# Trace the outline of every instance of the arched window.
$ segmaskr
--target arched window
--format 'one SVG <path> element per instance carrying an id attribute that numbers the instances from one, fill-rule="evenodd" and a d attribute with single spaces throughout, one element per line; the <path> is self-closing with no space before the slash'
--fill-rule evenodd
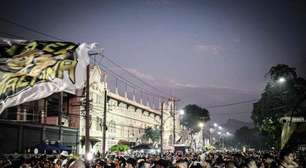
<path id="1" fill-rule="evenodd" d="M 109 129 L 111 133 L 116 133 L 116 122 L 113 120 L 112 119 L 109 123 Z"/>

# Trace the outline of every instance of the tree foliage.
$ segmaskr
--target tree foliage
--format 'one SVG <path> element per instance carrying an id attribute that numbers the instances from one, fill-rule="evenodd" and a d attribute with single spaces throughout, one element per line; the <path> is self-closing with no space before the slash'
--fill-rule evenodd
<path id="1" fill-rule="evenodd" d="M 197 125 L 201 122 L 205 122 L 209 120 L 210 119 L 209 112 L 208 110 L 197 105 L 193 104 L 192 105 L 188 105 L 183 108 L 183 109 L 185 112 L 184 116 L 181 119 L 181 124 L 192 130 L 194 132 L 199 132 L 200 130 L 199 126 Z"/>
<path id="2" fill-rule="evenodd" d="M 254 148 L 262 148 L 264 145 L 261 143 L 265 140 L 263 140 L 263 136 L 261 136 L 260 132 L 255 128 L 249 128 L 246 126 L 244 126 L 237 130 L 236 131 L 234 137 L 236 143 L 241 145 L 244 146 L 246 145 L 247 146 Z"/>
<path id="3" fill-rule="evenodd" d="M 272 146 L 278 146 L 280 139 L 281 132 L 282 126 L 279 122 L 280 118 L 287 115 L 289 116 L 295 112 L 295 115 L 299 115 L 299 113 L 303 111 L 301 104 L 302 100 L 305 99 L 306 85 L 306 80 L 298 76 L 294 68 L 290 67 L 286 65 L 281 64 L 271 67 L 270 71 L 266 75 L 269 80 L 263 92 L 259 101 L 255 103 L 252 113 L 252 119 L 255 125 L 263 135 L 267 136 L 267 142 Z M 279 82 L 280 77 L 285 79 L 284 83 Z"/>
<path id="4" fill-rule="evenodd" d="M 121 144 L 118 144 L 111 146 L 110 150 L 112 151 L 110 152 L 124 152 L 128 150 L 129 149 L 128 145 Z"/>
<path id="5" fill-rule="evenodd" d="M 151 140 L 153 142 L 158 142 L 160 139 L 160 129 L 156 128 L 149 127 L 145 128 L 143 138 L 144 136 L 144 139 L 148 141 Z"/>

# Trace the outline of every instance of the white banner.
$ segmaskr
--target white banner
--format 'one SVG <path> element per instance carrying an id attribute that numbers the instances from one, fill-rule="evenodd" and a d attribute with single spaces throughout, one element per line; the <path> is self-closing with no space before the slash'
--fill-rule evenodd
<path id="1" fill-rule="evenodd" d="M 67 91 L 65 92 L 75 93 L 76 89 L 81 89 L 84 87 L 86 79 L 86 67 L 89 63 L 89 59 L 88 52 L 95 48 L 95 44 L 77 44 L 69 42 L 36 41 L 13 41 L 1 40 L 0 43 L 0 114 L 5 109 L 9 107 L 18 105 L 23 103 L 40 99 L 47 97 L 56 92 Z"/>

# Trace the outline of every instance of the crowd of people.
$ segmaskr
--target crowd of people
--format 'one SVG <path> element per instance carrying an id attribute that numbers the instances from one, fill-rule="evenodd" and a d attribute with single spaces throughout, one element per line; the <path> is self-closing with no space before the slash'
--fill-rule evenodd
<path id="1" fill-rule="evenodd" d="M 139 154 L 135 155 L 131 154 L 127 155 L 109 155 L 102 159 L 98 154 L 89 160 L 83 157 L 79 158 L 73 157 L 64 151 L 57 156 L 37 155 L 29 157 L 20 156 L 16 158 L 12 156 L 0 156 L 0 168 L 173 168 L 247 168 L 306 168 L 305 157 L 303 153 L 299 153 L 289 150 L 283 150 L 280 152 L 273 151 L 259 152 L 247 152 L 211 151 L 207 152 L 183 154 L 179 153 L 165 153 L 163 156 L 150 154 Z"/>

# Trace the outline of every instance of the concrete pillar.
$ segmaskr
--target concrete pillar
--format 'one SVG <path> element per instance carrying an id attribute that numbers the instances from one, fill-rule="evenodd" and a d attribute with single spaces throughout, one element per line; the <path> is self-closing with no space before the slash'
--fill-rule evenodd
<path id="1" fill-rule="evenodd" d="M 27 110 L 25 109 L 23 109 L 23 115 L 22 113 L 23 117 L 23 121 L 26 121 L 27 119 Z"/>
<path id="2" fill-rule="evenodd" d="M 45 111 L 43 109 L 41 112 L 41 124 L 45 124 Z"/>
<path id="3" fill-rule="evenodd" d="M 21 110 L 20 106 L 17 106 L 16 120 L 19 121 L 23 118 L 21 116 L 22 114 L 21 115 Z"/>

